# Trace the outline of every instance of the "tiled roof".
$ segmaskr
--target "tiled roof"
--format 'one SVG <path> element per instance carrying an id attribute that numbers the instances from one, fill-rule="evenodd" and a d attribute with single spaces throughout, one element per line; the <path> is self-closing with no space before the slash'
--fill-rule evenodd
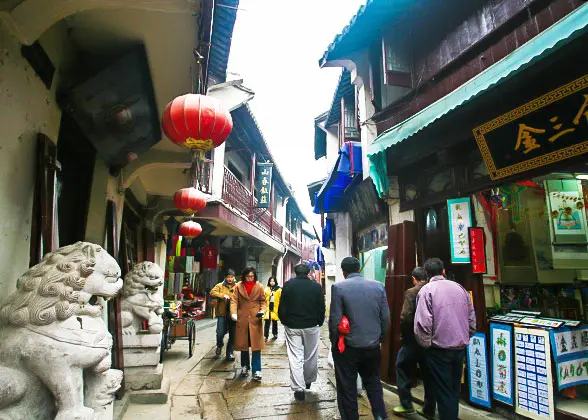
<path id="1" fill-rule="evenodd" d="M 239 0 L 222 0 L 217 2 L 214 9 L 212 34 L 211 41 L 211 48 L 209 58 L 209 72 L 218 84 L 226 81 L 226 75 L 232 40 L 233 32 L 239 4 Z"/>
<path id="2" fill-rule="evenodd" d="M 325 123 L 325 127 L 328 127 L 340 121 L 341 119 L 341 98 L 345 97 L 349 94 L 354 94 L 354 90 L 355 86 L 351 84 L 351 79 L 350 72 L 344 69 L 341 74 L 339 80 L 336 90 L 334 94 L 330 109 L 329 110 L 327 119 Z"/>
<path id="3" fill-rule="evenodd" d="M 274 163 L 273 170 L 274 176 L 286 194 L 292 198 L 293 204 L 298 210 L 304 221 L 308 221 L 302 212 L 285 178 L 283 177 L 271 152 L 249 104 L 245 104 L 232 112 L 234 123 L 234 135 L 241 136 L 247 145 L 258 152 L 269 161 Z"/>
<path id="4" fill-rule="evenodd" d="M 407 14 L 410 10 L 419 7 L 418 2 L 407 0 L 367 0 L 365 5 L 361 6 L 357 12 L 350 21 L 334 39 L 328 47 L 319 61 L 319 66 L 324 67 L 328 62 L 339 59 L 347 58 L 349 54 L 360 49 L 369 47 L 372 42 L 379 38 L 381 29 L 385 25 L 390 25 L 395 17 L 400 19 Z"/>

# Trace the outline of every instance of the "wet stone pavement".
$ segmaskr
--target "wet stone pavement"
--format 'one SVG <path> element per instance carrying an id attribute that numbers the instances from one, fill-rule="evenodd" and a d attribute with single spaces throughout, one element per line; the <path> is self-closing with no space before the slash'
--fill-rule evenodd
<path id="1" fill-rule="evenodd" d="M 337 407 L 334 371 L 328 366 L 328 343 L 326 330 L 324 330 L 319 349 L 319 374 L 317 380 L 307 392 L 305 401 L 296 401 L 290 388 L 290 375 L 283 329 L 276 340 L 269 340 L 262 352 L 262 367 L 263 381 L 259 383 L 251 380 L 251 376 L 244 378 L 239 377 L 240 364 L 238 351 L 235 363 L 226 362 L 215 358 L 213 347 L 185 380 L 197 382 L 196 375 L 203 378 L 197 394 L 203 419 L 233 419 L 237 420 L 248 419 L 335 419 L 339 418 Z M 358 399 L 361 417 L 372 418 L 368 400 L 364 397 Z"/>
<path id="2" fill-rule="evenodd" d="M 262 353 L 262 367 L 263 381 L 259 383 L 239 376 L 240 366 L 238 351 L 235 355 L 237 360 L 233 363 L 216 358 L 214 343 L 214 325 L 208 321 L 209 326 L 202 330 L 198 326 L 196 353 L 190 360 L 186 356 L 187 349 L 177 342 L 164 363 L 164 374 L 172 383 L 168 404 L 150 405 L 131 404 L 122 420 L 155 420 L 180 419 L 184 420 L 277 419 L 305 420 L 322 419 L 340 419 L 337 407 L 334 371 L 328 364 L 329 343 L 326 325 L 322 328 L 319 352 L 319 371 L 317 380 L 307 392 L 305 401 L 296 401 L 290 386 L 289 367 L 282 325 L 277 340 L 268 341 Z M 501 417 L 462 404 L 460 408 L 460 419 L 464 420 Z M 392 415 L 392 407 L 399 404 L 398 396 L 384 388 L 384 398 L 390 419 L 399 418 Z M 373 418 L 365 392 L 358 400 L 360 417 L 367 419 Z M 417 414 L 406 417 L 412 420 L 425 420 Z"/>

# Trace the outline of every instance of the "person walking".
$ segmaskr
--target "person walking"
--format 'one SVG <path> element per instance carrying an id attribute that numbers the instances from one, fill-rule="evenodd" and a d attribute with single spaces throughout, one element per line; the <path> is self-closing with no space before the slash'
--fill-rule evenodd
<path id="1" fill-rule="evenodd" d="M 264 336 L 266 341 L 269 339 L 270 323 L 272 327 L 273 340 L 277 339 L 278 331 L 278 323 L 279 319 L 278 312 L 282 290 L 278 284 L 276 278 L 272 276 L 269 278 L 267 286 L 265 289 L 265 294 L 266 306 L 268 309 L 264 316 L 265 323 L 264 328 Z"/>
<path id="2" fill-rule="evenodd" d="M 228 332 L 229 336 L 227 343 L 226 352 L 226 361 L 235 361 L 234 352 L 235 323 L 230 316 L 230 303 L 235 287 L 235 273 L 232 269 L 228 269 L 224 281 L 214 286 L 210 293 L 211 296 L 217 300 L 217 314 L 216 345 L 216 357 L 220 356 L 224 342 L 224 337 Z"/>
<path id="3" fill-rule="evenodd" d="M 359 373 L 372 408 L 374 419 L 388 419 L 383 399 L 383 392 L 379 374 L 381 355 L 380 344 L 384 342 L 390 323 L 390 314 L 384 285 L 378 281 L 364 279 L 360 274 L 360 262 L 355 257 L 345 257 L 340 264 L 345 279 L 332 285 L 329 324 L 329 332 L 335 369 L 338 407 L 342 420 L 359 420 L 356 385 L 357 375 Z M 348 318 L 350 325 L 350 333 L 345 335 L 345 350 L 340 354 L 337 345 L 339 335 L 338 328 L 343 316 Z"/>
<path id="4" fill-rule="evenodd" d="M 231 317 L 236 322 L 235 339 L 235 349 L 241 352 L 241 377 L 247 377 L 250 369 L 254 372 L 252 379 L 258 382 L 262 380 L 261 367 L 261 351 L 264 347 L 262 319 L 266 311 L 264 288 L 257 280 L 257 274 L 254 267 L 249 266 L 244 269 L 242 273 L 242 281 L 236 285 L 231 301 L 230 309 Z M 250 359 L 249 348 L 251 348 L 251 361 Z"/>
<path id="5" fill-rule="evenodd" d="M 475 313 L 469 293 L 459 284 L 445 278 L 445 271 L 443 263 L 439 258 L 431 258 L 424 263 L 424 268 L 429 279 L 429 283 L 422 287 L 417 296 L 417 303 L 414 326 L 414 331 L 416 340 L 420 346 L 426 349 L 426 355 L 427 363 L 430 374 L 431 395 L 436 403 L 440 420 L 458 420 L 460 389 L 465 353 L 465 349 L 476 330 L 476 324 Z"/>
<path id="6" fill-rule="evenodd" d="M 290 369 L 290 375 L 291 385 L 295 398 L 300 401 L 305 399 L 305 390 L 310 389 L 312 383 L 316 381 L 318 370 L 318 350 L 320 339 L 320 327 L 324 324 L 325 314 L 325 303 L 321 286 L 309 278 L 310 268 L 307 264 L 298 264 L 294 269 L 296 277 L 286 282 L 281 294 L 281 302 L 279 308 L 279 316 L 285 330 L 286 344 Z"/>
<path id="7" fill-rule="evenodd" d="M 411 390 L 413 383 L 412 379 L 418 362 L 421 373 L 425 389 L 424 407 L 416 410 L 419 414 L 429 419 L 434 419 L 435 415 L 435 401 L 431 396 L 428 371 L 426 360 L 425 350 L 417 343 L 414 333 L 414 320 L 416 308 L 416 299 L 419 292 L 426 283 L 427 277 L 425 270 L 421 267 L 416 267 L 411 274 L 413 287 L 409 289 L 405 292 L 405 298 L 400 317 L 400 329 L 402 341 L 402 345 L 398 353 L 396 363 L 396 372 L 398 393 L 401 405 L 393 408 L 394 414 L 401 415 L 407 415 L 415 412 L 412 399 Z"/>

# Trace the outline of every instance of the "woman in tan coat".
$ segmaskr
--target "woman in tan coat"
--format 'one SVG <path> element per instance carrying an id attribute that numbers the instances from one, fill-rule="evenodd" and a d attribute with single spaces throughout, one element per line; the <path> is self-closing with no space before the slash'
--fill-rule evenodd
<path id="1" fill-rule="evenodd" d="M 236 322 L 235 341 L 234 346 L 236 351 L 241 351 L 241 376 L 246 377 L 251 369 L 253 372 L 253 380 L 261 381 L 261 351 L 264 347 L 262 319 L 266 311 L 266 303 L 264 289 L 262 285 L 257 281 L 257 274 L 254 267 L 246 267 L 242 273 L 242 280 L 236 286 L 231 301 L 230 310 L 232 319 Z M 251 347 L 251 365 L 250 363 L 249 347 Z"/>

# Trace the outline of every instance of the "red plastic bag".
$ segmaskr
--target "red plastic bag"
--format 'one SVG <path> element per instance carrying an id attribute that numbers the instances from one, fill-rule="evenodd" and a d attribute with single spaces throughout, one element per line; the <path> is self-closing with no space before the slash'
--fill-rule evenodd
<path id="1" fill-rule="evenodd" d="M 339 336 L 338 343 L 338 348 L 340 353 L 343 353 L 345 349 L 344 335 L 351 333 L 350 332 L 350 326 L 348 318 L 345 316 L 343 316 L 338 327 L 338 330 L 340 334 Z"/>

